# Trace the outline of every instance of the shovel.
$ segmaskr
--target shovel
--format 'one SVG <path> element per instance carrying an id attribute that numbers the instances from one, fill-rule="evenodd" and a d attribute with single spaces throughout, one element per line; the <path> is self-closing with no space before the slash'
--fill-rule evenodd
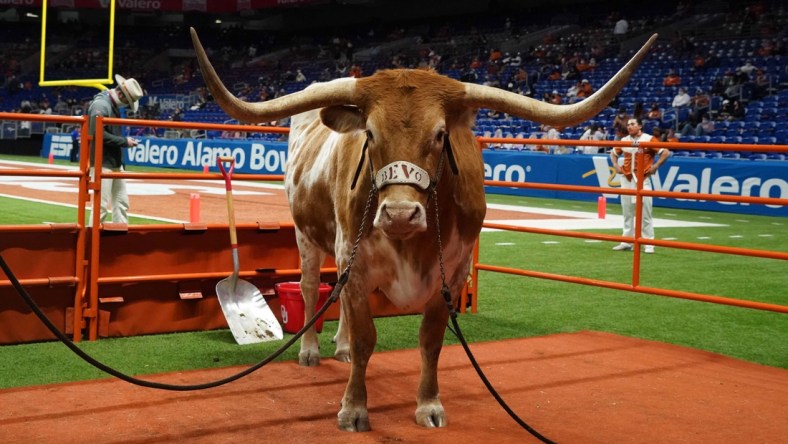
<path id="1" fill-rule="evenodd" d="M 283 332 L 281 326 L 258 288 L 249 282 L 239 278 L 239 259 L 232 193 L 231 178 L 234 167 L 234 157 L 218 157 L 217 164 L 225 181 L 229 220 L 229 226 L 233 265 L 233 274 L 217 283 L 216 292 L 219 302 L 228 325 L 237 343 L 241 345 L 283 339 Z M 225 161 L 231 165 L 227 171 L 224 166 Z"/>

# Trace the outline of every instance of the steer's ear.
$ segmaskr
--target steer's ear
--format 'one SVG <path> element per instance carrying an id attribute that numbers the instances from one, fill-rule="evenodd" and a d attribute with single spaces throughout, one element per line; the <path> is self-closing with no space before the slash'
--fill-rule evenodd
<path id="1" fill-rule="evenodd" d="M 366 129 L 366 122 L 359 108 L 352 106 L 343 105 L 341 106 L 332 106 L 324 108 L 320 111 L 320 116 L 322 123 L 337 132 L 343 133 Z"/>

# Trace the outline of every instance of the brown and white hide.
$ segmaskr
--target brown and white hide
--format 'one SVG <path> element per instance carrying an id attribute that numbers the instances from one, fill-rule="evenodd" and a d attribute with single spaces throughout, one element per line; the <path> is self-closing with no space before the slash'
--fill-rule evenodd
<path id="1" fill-rule="evenodd" d="M 342 79 L 314 85 L 296 93 L 267 102 L 246 104 L 229 93 L 216 75 L 193 29 L 192 37 L 206 84 L 221 107 L 230 115 L 244 122 L 264 122 L 292 115 L 285 186 L 295 224 L 302 265 L 301 285 L 308 319 L 313 316 L 318 293 L 319 268 L 327 254 L 335 257 L 340 272 L 348 265 L 375 177 L 380 171 L 426 176 L 421 183 L 380 183 L 378 192 L 372 195 L 370 210 L 349 278 L 340 295 L 342 311 L 336 342 L 335 359 L 350 362 L 351 371 L 338 416 L 340 430 L 370 431 L 365 380 L 366 368 L 376 343 L 376 331 L 367 297 L 374 292 L 381 293 L 399 308 L 424 310 L 418 339 L 421 351 L 421 374 L 417 394 L 416 423 L 428 427 L 444 427 L 448 421 L 439 397 L 437 366 L 449 314 L 441 293 L 441 280 L 438 241 L 440 235 L 447 286 L 456 299 L 468 275 L 473 244 L 479 235 L 486 210 L 483 163 L 472 129 L 478 108 L 490 108 L 554 126 L 568 126 L 587 120 L 603 109 L 624 85 L 655 37 L 615 76 L 592 97 L 573 105 L 555 106 L 498 89 L 461 82 L 424 70 L 386 70 L 362 79 Z M 312 328 L 302 337 L 299 361 L 301 365 L 317 365 L 320 360 L 316 332 Z M 459 174 L 452 173 L 445 149 L 449 140 Z M 422 185 L 439 177 L 436 201 Z M 356 188 L 350 189 L 358 163 L 363 164 Z M 367 155 L 362 161 L 362 148 L 367 144 Z"/>

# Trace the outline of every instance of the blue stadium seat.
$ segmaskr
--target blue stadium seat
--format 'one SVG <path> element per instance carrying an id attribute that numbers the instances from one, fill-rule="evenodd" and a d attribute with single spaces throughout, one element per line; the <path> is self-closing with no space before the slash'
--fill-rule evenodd
<path id="1" fill-rule="evenodd" d="M 752 136 L 745 136 L 741 137 L 740 143 L 745 144 L 757 144 L 759 139 L 758 137 Z"/>
<path id="2" fill-rule="evenodd" d="M 727 139 L 727 137 L 725 136 L 714 136 L 714 135 L 710 137 L 709 142 L 710 143 L 726 143 Z"/>
<path id="3" fill-rule="evenodd" d="M 707 158 L 720 159 L 723 157 L 723 153 L 719 151 L 708 151 L 706 155 Z"/>

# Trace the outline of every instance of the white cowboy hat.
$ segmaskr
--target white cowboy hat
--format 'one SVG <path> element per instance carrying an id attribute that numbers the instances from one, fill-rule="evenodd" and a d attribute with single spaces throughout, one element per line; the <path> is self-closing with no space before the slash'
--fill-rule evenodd
<path id="1" fill-rule="evenodd" d="M 138 82 L 133 78 L 126 79 L 120 75 L 116 74 L 115 79 L 125 96 L 129 105 L 133 112 L 137 112 L 139 105 L 139 101 L 143 95 L 143 91 Z"/>

